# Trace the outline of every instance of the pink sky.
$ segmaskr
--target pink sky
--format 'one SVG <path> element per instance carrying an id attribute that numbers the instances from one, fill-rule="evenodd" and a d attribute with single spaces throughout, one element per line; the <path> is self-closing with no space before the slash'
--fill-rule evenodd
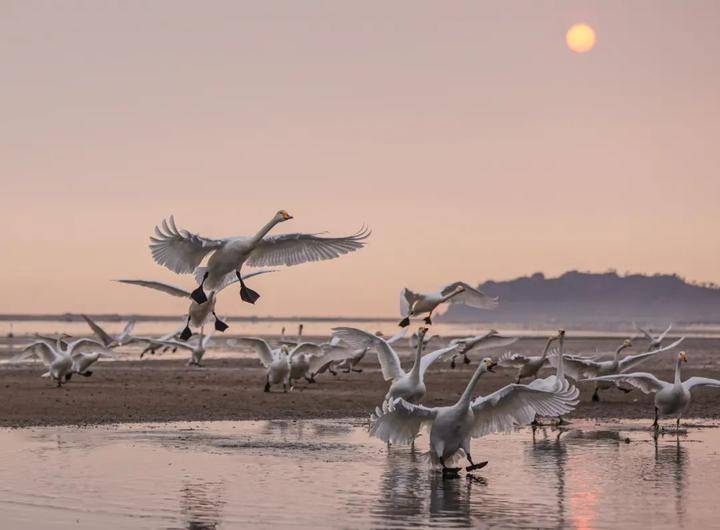
<path id="1" fill-rule="evenodd" d="M 395 315 L 400 287 L 431 289 L 453 280 L 505 279 L 538 271 L 553 275 L 569 269 L 678 273 L 694 280 L 720 282 L 720 147 L 720 2 L 659 2 L 651 1 L 550 2 L 322 2 L 4 2 L 0 10 L 0 79 L 3 89 L 0 145 L 4 265 L 0 279 L 0 312 L 95 312 L 182 313 L 182 303 L 163 294 L 111 283 L 112 278 L 156 279 L 190 287 L 190 276 L 178 277 L 153 262 L 146 243 L 154 225 L 173 212 L 180 226 L 212 237 L 252 234 L 281 207 L 296 217 L 277 231 L 353 232 L 365 221 L 374 231 L 367 249 L 336 261 L 294 267 L 251 283 L 263 296 L 255 308 L 241 302 L 235 288 L 223 295 L 223 313 L 242 315 Z M 580 20 L 593 25 L 599 37 L 595 50 L 583 55 L 572 54 L 563 43 L 566 29 Z"/>

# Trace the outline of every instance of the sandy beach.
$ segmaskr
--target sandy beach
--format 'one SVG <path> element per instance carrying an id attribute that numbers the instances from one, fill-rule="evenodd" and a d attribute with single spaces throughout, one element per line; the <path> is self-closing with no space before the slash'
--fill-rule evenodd
<path id="1" fill-rule="evenodd" d="M 203 368 L 187 367 L 181 359 L 164 359 L 160 356 L 137 360 L 103 362 L 96 364 L 93 376 L 88 378 L 77 377 L 61 388 L 56 388 L 46 379 L 39 377 L 43 370 L 39 364 L 8 364 L 0 367 L 0 399 L 2 406 L 1 427 L 74 424 L 89 425 L 125 422 L 280 419 L 366 417 L 381 400 L 389 384 L 382 379 L 377 363 L 370 355 L 361 363 L 362 373 L 320 375 L 315 384 L 299 382 L 294 390 L 284 395 L 281 387 L 274 387 L 271 393 L 263 393 L 264 372 L 258 360 L 251 358 L 214 358 L 210 349 Z M 651 418 L 653 411 L 652 398 L 636 390 L 627 395 L 617 390 L 603 391 L 601 403 L 590 402 L 591 389 L 589 385 L 581 385 L 583 401 L 571 417 L 586 418 Z M 465 387 L 475 365 L 461 365 L 453 371 L 446 362 L 433 365 L 426 375 L 427 394 L 423 404 L 440 405 L 455 400 Z M 689 360 L 683 371 L 683 377 L 694 376 L 720 377 L 720 365 L 714 354 L 720 344 L 719 339 L 687 339 L 682 346 L 688 353 Z M 720 418 L 720 396 L 711 389 L 698 389 L 687 417 Z M 483 375 L 477 389 L 478 394 L 489 393 L 512 381 L 512 371 L 500 369 L 497 373 Z M 665 354 L 642 365 L 639 371 L 649 371 L 669 381 L 673 375 L 671 355 Z M 569 341 L 569 351 L 609 350 L 617 343 L 617 339 Z M 524 339 L 517 343 L 516 351 L 537 354 L 543 342 L 538 339 Z M 410 355 L 409 348 L 403 348 L 403 354 Z M 407 366 L 411 362 L 408 357 L 403 364 Z"/>

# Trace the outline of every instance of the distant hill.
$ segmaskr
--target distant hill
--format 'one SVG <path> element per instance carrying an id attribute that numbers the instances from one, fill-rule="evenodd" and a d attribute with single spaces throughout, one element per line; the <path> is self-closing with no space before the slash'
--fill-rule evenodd
<path id="1" fill-rule="evenodd" d="M 660 275 L 648 276 L 637 274 L 621 276 L 614 272 L 596 273 L 569 271 L 556 278 L 547 278 L 541 273 L 506 281 L 488 281 L 480 285 L 480 289 L 490 295 L 500 296 L 500 306 L 492 311 L 476 309 L 461 305 L 451 305 L 446 313 L 437 318 L 441 321 L 470 322 L 523 322 L 598 323 L 615 323 L 632 321 L 720 323 L 720 287 L 713 284 L 698 285 L 689 283 L 676 275 Z"/>

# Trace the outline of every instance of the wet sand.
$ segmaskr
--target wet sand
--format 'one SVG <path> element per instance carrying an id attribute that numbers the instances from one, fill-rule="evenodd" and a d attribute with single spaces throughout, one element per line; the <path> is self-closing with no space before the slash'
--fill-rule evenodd
<path id="1" fill-rule="evenodd" d="M 362 373 L 340 374 L 335 377 L 328 373 L 318 376 L 316 384 L 298 383 L 294 391 L 283 393 L 279 386 L 264 394 L 264 370 L 256 359 L 214 359 L 210 349 L 203 368 L 189 367 L 180 359 L 167 360 L 157 356 L 142 360 L 102 362 L 95 365 L 93 377 L 77 377 L 61 388 L 55 388 L 48 379 L 39 377 L 43 370 L 40 364 L 9 364 L 0 366 L 0 427 L 73 424 L 86 425 L 126 422 L 286 419 L 355 417 L 366 418 L 374 407 L 380 403 L 389 385 L 383 381 L 376 361 L 368 357 L 361 363 Z M 652 398 L 636 390 L 628 394 L 613 389 L 601 392 L 601 403 L 590 402 L 592 388 L 582 384 L 582 403 L 570 417 L 585 418 L 649 418 L 653 412 Z M 452 403 L 463 391 L 480 355 L 476 355 L 472 366 L 462 365 L 452 371 L 447 363 L 435 364 L 426 375 L 427 395 L 423 403 L 430 406 Z M 690 339 L 683 346 L 691 360 L 683 368 L 683 378 L 695 375 L 720 378 L 720 364 L 714 353 L 720 345 L 719 339 Z M 720 390 L 701 389 L 696 393 L 687 417 L 702 418 L 720 418 Z M 514 380 L 512 371 L 499 369 L 496 373 L 483 375 L 477 388 L 476 394 L 487 394 Z M 661 354 L 661 358 L 641 365 L 638 371 L 650 371 L 662 379 L 671 380 L 673 375 L 671 354 Z M 617 339 L 570 343 L 570 349 L 608 349 L 617 343 Z M 537 354 L 541 343 L 539 339 L 522 340 L 513 350 Z M 406 366 L 411 362 L 408 358 L 402 363 Z"/>

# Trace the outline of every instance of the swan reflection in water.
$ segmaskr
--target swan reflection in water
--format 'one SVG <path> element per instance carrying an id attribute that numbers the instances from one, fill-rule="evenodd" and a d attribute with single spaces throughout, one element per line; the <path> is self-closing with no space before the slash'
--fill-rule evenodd
<path id="1" fill-rule="evenodd" d="M 677 434 L 672 442 L 665 444 L 658 444 L 658 437 L 654 437 L 654 467 L 653 471 L 656 477 L 663 477 L 662 481 L 657 482 L 667 487 L 672 487 L 675 507 L 675 512 L 677 516 L 677 522 L 679 526 L 685 518 L 686 512 L 684 491 L 687 485 L 687 473 L 689 458 L 687 449 L 681 445 L 680 435 Z"/>
<path id="2" fill-rule="evenodd" d="M 218 528 L 222 521 L 222 509 L 225 503 L 224 496 L 224 484 L 220 482 L 207 482 L 200 480 L 191 480 L 184 483 L 180 491 L 180 512 L 187 530 L 212 530 Z"/>

